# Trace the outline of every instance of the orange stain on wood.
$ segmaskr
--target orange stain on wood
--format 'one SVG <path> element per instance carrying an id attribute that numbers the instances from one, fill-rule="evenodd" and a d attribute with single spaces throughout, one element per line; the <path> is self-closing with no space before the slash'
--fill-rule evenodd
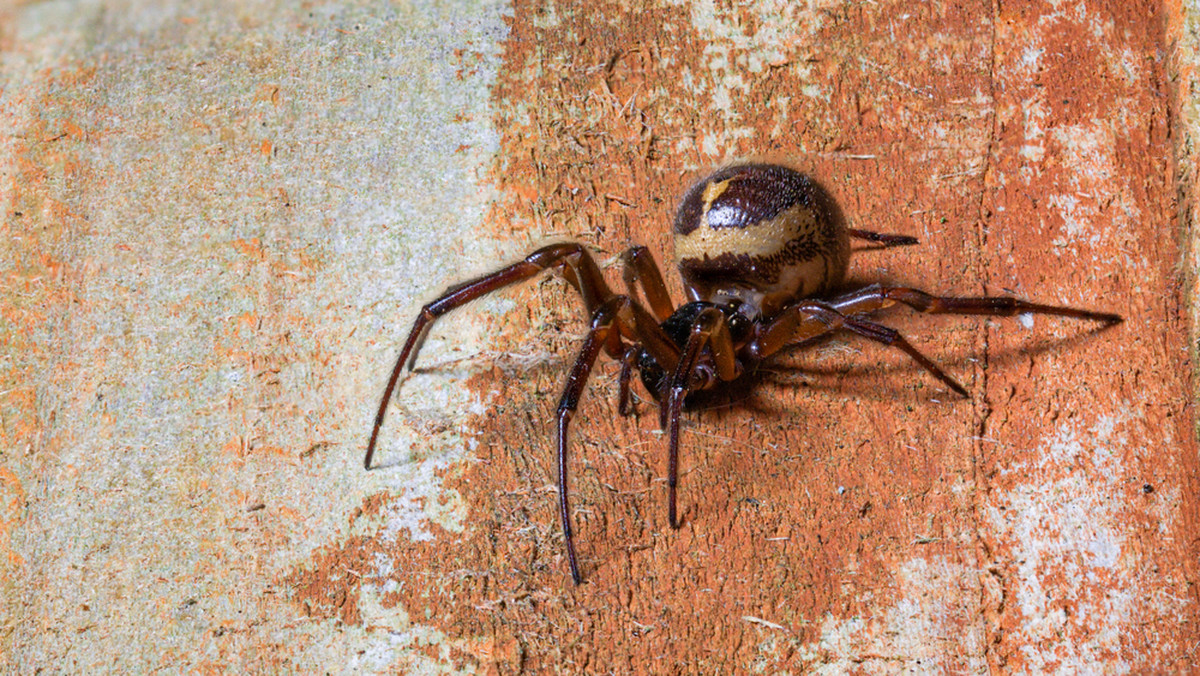
<path id="1" fill-rule="evenodd" d="M 233 241 L 233 246 L 240 252 L 248 256 L 260 259 L 265 258 L 265 254 L 262 247 L 261 241 L 257 238 L 244 239 L 240 238 Z"/>

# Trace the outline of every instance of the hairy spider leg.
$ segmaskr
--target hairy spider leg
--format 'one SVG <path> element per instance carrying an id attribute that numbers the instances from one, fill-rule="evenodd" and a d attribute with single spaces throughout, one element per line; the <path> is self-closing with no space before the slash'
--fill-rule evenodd
<path id="1" fill-rule="evenodd" d="M 679 446 L 679 423 L 682 407 L 687 394 L 693 389 L 693 379 L 704 347 L 708 346 L 716 369 L 716 376 L 724 381 L 732 381 L 739 375 L 736 364 L 734 346 L 724 313 L 715 306 L 703 310 L 693 319 L 683 353 L 671 376 L 666 399 L 660 409 L 660 426 L 668 431 L 668 517 L 671 528 L 679 528 L 677 517 L 678 452 Z"/>

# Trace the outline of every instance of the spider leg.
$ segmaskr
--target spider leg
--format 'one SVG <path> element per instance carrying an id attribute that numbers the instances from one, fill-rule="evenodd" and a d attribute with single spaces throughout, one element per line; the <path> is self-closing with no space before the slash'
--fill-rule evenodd
<path id="1" fill-rule="evenodd" d="M 931 314 L 951 314 L 1011 316 L 1028 313 L 1101 321 L 1107 326 L 1122 322 L 1122 317 L 1116 314 L 1095 312 L 1076 308 L 1035 303 L 1007 296 L 967 297 L 947 297 L 935 296 L 916 289 L 904 287 L 885 287 L 874 285 L 830 301 L 830 305 L 842 313 L 858 315 L 900 303 L 920 312 Z M 894 330 L 857 317 L 847 318 L 847 328 L 873 340 L 898 347 L 965 398 L 967 392 L 918 352 Z"/>
<path id="2" fill-rule="evenodd" d="M 700 312 L 693 320 L 683 353 L 670 378 L 666 399 L 660 409 L 660 426 L 668 431 L 669 444 L 668 453 L 668 518 L 672 528 L 679 528 L 676 509 L 677 499 L 679 432 L 679 420 L 683 404 L 687 394 L 694 389 L 704 389 L 715 375 L 711 369 L 698 370 L 703 347 L 708 346 L 716 368 L 715 376 L 724 381 L 733 380 L 739 375 L 734 354 L 734 347 L 724 313 L 713 306 Z"/>
<path id="3" fill-rule="evenodd" d="M 576 411 L 590 373 L 601 350 L 609 340 L 618 317 L 618 307 L 630 301 L 625 296 L 614 296 L 597 309 L 592 317 L 591 326 L 570 372 L 557 408 L 557 439 L 558 483 L 560 502 L 560 513 L 571 574 L 575 583 L 579 584 L 582 579 L 579 571 L 574 543 L 569 506 L 567 461 L 568 457 L 568 430 L 569 424 Z"/>
<path id="4" fill-rule="evenodd" d="M 639 347 L 635 344 L 627 348 L 621 359 L 622 365 L 618 381 L 618 410 L 621 416 L 627 416 L 633 413 L 631 383 L 632 371 L 640 351 Z"/>
<path id="5" fill-rule="evenodd" d="M 660 323 L 665 320 L 674 312 L 674 306 L 665 285 L 660 269 L 645 246 L 635 246 L 628 249 L 622 254 L 623 268 L 623 278 L 629 298 L 636 298 L 635 285 L 640 281 L 644 299 Z"/>
<path id="6" fill-rule="evenodd" d="M 918 289 L 903 287 L 886 287 L 873 285 L 829 301 L 830 306 L 845 314 L 860 314 L 889 307 L 901 303 L 921 312 L 932 314 L 952 313 L 974 315 L 1012 316 L 1026 313 L 1041 314 L 1099 321 L 1109 325 L 1123 322 L 1122 317 L 1116 314 L 1096 312 L 1075 308 L 1034 303 L 1007 296 L 965 297 L 934 296 Z"/>
<path id="7" fill-rule="evenodd" d="M 965 388 L 933 362 L 922 354 L 897 331 L 889 327 L 860 318 L 854 317 L 842 317 L 845 328 L 859 335 L 888 346 L 896 347 L 907 354 L 927 371 L 939 379 L 952 390 L 964 398 L 969 398 L 969 394 Z"/>
<path id="8" fill-rule="evenodd" d="M 747 346 L 748 354 L 760 359 L 766 358 L 784 347 L 841 329 L 848 330 L 878 342 L 897 347 L 960 395 L 967 396 L 966 390 L 918 351 L 895 330 L 866 320 L 859 315 L 901 304 L 924 313 L 935 314 L 948 313 L 1009 316 L 1026 313 L 1042 314 L 1100 321 L 1110 325 L 1124 321 L 1119 315 L 1066 307 L 1034 303 L 1010 297 L 939 297 L 913 288 L 872 286 L 824 302 L 804 301 L 788 308 Z"/>
<path id="9" fill-rule="evenodd" d="M 658 322 L 663 322 L 674 313 L 674 306 L 666 287 L 659 267 L 645 246 L 632 246 L 622 254 L 623 270 L 623 278 L 627 295 L 632 299 L 637 298 L 637 288 L 640 282 L 642 297 L 649 306 Z M 621 415 L 627 416 L 633 413 L 632 394 L 630 387 L 632 370 L 639 353 L 637 347 L 630 347 L 622 357 L 622 367 L 619 380 L 619 411 Z"/>
<path id="10" fill-rule="evenodd" d="M 639 335 L 645 333 L 646 322 L 640 320 L 630 321 L 633 312 L 641 307 L 627 296 L 614 295 L 598 308 L 592 317 L 591 326 L 570 372 L 557 408 L 557 447 L 560 512 L 571 573 L 576 584 L 580 583 L 582 578 L 578 566 L 569 507 L 567 462 L 568 458 L 569 424 L 577 409 L 591 371 L 601 350 L 613 339 L 619 340 L 620 329 L 624 327 Z M 639 347 L 630 346 L 624 350 L 622 376 L 626 381 L 623 394 L 628 392 L 626 368 L 632 369 L 630 354 L 636 355 Z M 652 320 L 648 326 L 661 330 Z M 672 359 L 679 361 L 677 353 Z"/>
<path id="11" fill-rule="evenodd" d="M 899 246 L 914 245 L 919 243 L 918 239 L 910 236 L 882 233 L 878 233 L 864 230 L 847 228 L 847 232 L 851 237 L 881 244 L 883 246 L 875 248 L 887 248 L 895 246 Z"/>
<path id="12" fill-rule="evenodd" d="M 412 368 L 428 328 L 440 316 L 475 299 L 506 286 L 523 281 L 550 267 L 557 266 L 567 268 L 572 274 L 567 275 L 569 280 L 579 291 L 589 312 L 594 312 L 601 302 L 612 294 L 590 254 L 579 243 L 564 243 L 550 245 L 537 250 L 522 261 L 476 279 L 450 287 L 438 298 L 424 306 L 411 328 L 405 343 L 391 373 L 379 406 L 364 460 L 364 467 L 369 470 L 380 430 L 384 421 L 387 408 L 404 367 Z"/>
<path id="13" fill-rule="evenodd" d="M 437 318 L 477 298 L 507 286 L 526 280 L 551 267 L 561 268 L 569 282 L 579 291 L 589 314 L 594 314 L 602 303 L 614 296 L 589 252 L 579 243 L 559 243 L 538 249 L 521 261 L 495 272 L 449 288 L 435 300 L 425 305 L 414 322 L 389 378 L 379 405 L 364 460 L 364 467 L 369 470 L 388 405 L 404 369 L 412 368 L 427 330 Z M 635 331 L 650 353 L 667 364 L 674 365 L 679 351 L 648 312 L 632 302 L 626 311 L 630 324 L 644 328 Z M 620 356 L 622 348 L 619 337 L 613 333 L 606 346 L 611 355 Z"/>
<path id="14" fill-rule="evenodd" d="M 804 301 L 790 307 L 760 333 L 758 337 L 748 347 L 751 354 L 764 359 L 786 346 L 842 330 L 847 330 L 879 343 L 900 349 L 927 371 L 964 398 L 969 396 L 965 388 L 919 351 L 898 332 L 893 329 L 856 316 L 848 316 L 826 303 L 815 301 Z"/>

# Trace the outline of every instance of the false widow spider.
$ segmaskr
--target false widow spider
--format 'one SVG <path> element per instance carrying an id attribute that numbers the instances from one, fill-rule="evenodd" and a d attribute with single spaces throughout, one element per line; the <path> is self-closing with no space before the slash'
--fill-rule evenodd
<path id="1" fill-rule="evenodd" d="M 674 249 L 689 301 L 675 308 L 658 267 L 645 247 L 633 246 L 622 255 L 625 294 L 613 293 L 589 251 L 579 243 L 558 243 L 538 249 L 522 261 L 449 289 L 422 308 L 408 335 L 382 395 L 363 464 L 369 470 L 387 408 L 406 364 L 411 370 L 426 331 L 437 317 L 497 289 L 528 279 L 549 268 L 557 268 L 582 297 L 591 325 L 572 367 L 557 408 L 557 445 L 559 508 L 570 572 L 577 585 L 581 580 L 572 531 L 568 491 L 568 429 L 596 359 L 602 350 L 621 363 L 618 406 L 622 416 L 631 413 L 631 373 L 637 367 L 645 388 L 660 405 L 659 423 L 668 435 L 668 519 L 672 529 L 680 526 L 676 513 L 680 415 L 689 394 L 718 387 L 747 375 L 782 349 L 843 330 L 899 349 L 961 397 L 968 391 L 893 329 L 867 319 L 868 314 L 901 303 L 919 312 L 1009 316 L 1030 313 L 1094 320 L 1109 325 L 1123 321 L 1119 315 L 1034 303 L 1010 297 L 943 297 L 912 288 L 872 285 L 838 294 L 850 259 L 849 238 L 863 239 L 886 247 L 916 244 L 916 238 L 847 228 L 833 199 L 810 177 L 780 165 L 755 163 L 726 166 L 696 183 L 686 192 L 674 222 Z"/>

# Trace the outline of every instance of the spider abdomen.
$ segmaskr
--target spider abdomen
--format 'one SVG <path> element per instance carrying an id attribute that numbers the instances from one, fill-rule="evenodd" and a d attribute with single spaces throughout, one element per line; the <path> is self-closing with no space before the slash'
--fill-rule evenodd
<path id="1" fill-rule="evenodd" d="M 848 235 L 837 206 L 820 185 L 807 176 L 781 165 L 747 164 L 723 168 L 694 185 L 685 195 L 674 224 L 674 246 L 679 269 L 692 300 L 740 304 L 742 313 L 755 317 L 770 317 L 793 300 L 826 292 L 842 282 L 849 259 Z"/>

